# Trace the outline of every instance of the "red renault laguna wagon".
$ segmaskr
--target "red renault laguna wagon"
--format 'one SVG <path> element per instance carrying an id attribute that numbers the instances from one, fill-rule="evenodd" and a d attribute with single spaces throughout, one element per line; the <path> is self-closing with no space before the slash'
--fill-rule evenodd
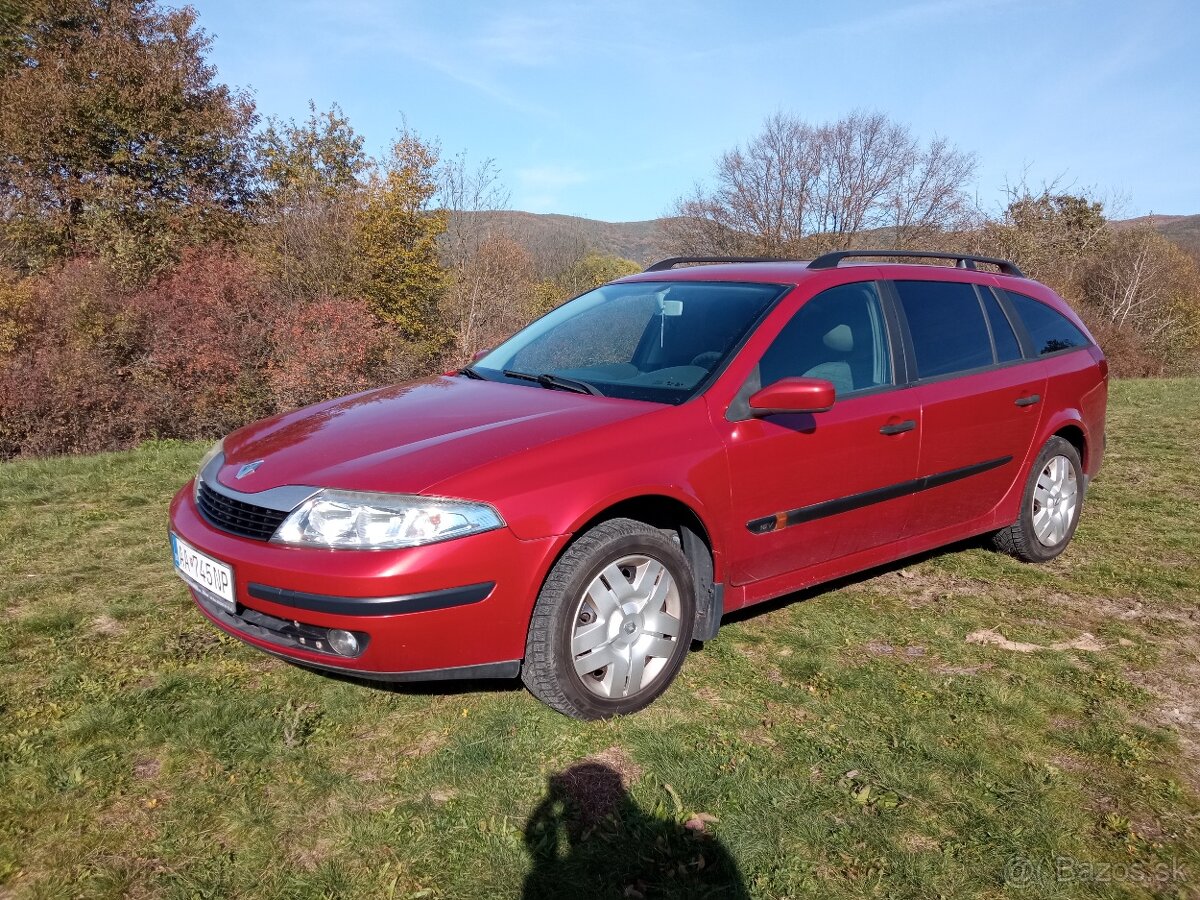
<path id="1" fill-rule="evenodd" d="M 1054 559 L 1069 543 L 1103 454 L 1108 363 L 1080 320 L 1057 295 L 1004 260 L 926 253 L 843 251 L 806 262 L 676 257 L 587 293 L 552 311 L 459 372 L 357 394 L 245 426 L 214 446 L 170 507 L 170 534 L 175 566 L 211 623 L 252 645 L 312 668 L 392 681 L 520 676 L 538 698 L 567 715 L 593 719 L 643 709 L 672 682 L 693 641 L 713 639 L 724 614 L 818 583 L 975 535 L 992 533 L 998 546 L 1031 563 Z M 955 267 L 861 260 L 953 258 Z"/>

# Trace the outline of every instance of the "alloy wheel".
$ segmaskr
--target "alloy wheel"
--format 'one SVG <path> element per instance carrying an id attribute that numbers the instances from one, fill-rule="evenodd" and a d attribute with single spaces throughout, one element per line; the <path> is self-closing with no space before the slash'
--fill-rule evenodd
<path id="1" fill-rule="evenodd" d="M 662 562 L 645 555 L 629 555 L 610 563 L 591 582 L 580 599 L 575 610 L 571 654 L 575 671 L 586 689 L 597 696 L 612 699 L 629 697 L 650 688 L 663 673 L 676 650 L 681 629 L 679 588 L 669 570 Z"/>
<path id="2" fill-rule="evenodd" d="M 1039 476 L 1033 493 L 1032 508 L 1034 532 L 1039 542 L 1048 547 L 1055 547 L 1066 538 L 1075 515 L 1078 504 L 1078 482 L 1074 467 L 1066 457 L 1059 455 L 1051 458 L 1046 464 Z"/>

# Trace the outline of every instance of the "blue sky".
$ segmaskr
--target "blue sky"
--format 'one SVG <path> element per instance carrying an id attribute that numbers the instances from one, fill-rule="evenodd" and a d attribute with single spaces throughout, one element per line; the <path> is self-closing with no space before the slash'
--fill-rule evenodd
<path id="1" fill-rule="evenodd" d="M 515 208 L 623 221 L 656 217 L 711 173 L 716 155 L 754 135 L 765 117 L 779 109 L 818 123 L 860 108 L 883 111 L 924 137 L 940 134 L 978 155 L 977 195 L 987 209 L 998 207 L 1004 186 L 1027 176 L 1034 183 L 1055 179 L 1123 200 L 1125 215 L 1200 213 L 1200 9 L 1193 0 L 918 0 L 767 3 L 685 2 L 390 2 L 375 0 L 193 0 L 203 27 L 215 37 L 212 58 L 223 81 L 253 90 L 261 114 L 302 119 L 310 98 L 323 108 L 339 102 L 373 152 L 386 146 L 403 120 L 451 153 L 466 149 L 471 159 L 494 158 Z"/>

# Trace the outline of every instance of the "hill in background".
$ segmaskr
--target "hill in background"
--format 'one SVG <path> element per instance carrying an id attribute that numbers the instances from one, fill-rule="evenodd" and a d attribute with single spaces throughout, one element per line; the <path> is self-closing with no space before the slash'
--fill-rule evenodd
<path id="1" fill-rule="evenodd" d="M 661 248 L 664 226 L 672 220 L 666 218 L 628 222 L 609 222 L 559 214 L 542 214 L 519 211 L 464 213 L 464 215 L 483 217 L 509 233 L 528 248 L 540 248 L 547 253 L 576 251 L 581 250 L 619 256 L 645 265 L 667 254 Z M 1148 222 L 1159 232 L 1200 261 L 1200 215 L 1175 216 L 1155 215 L 1114 221 L 1114 227 L 1125 228 Z"/>
<path id="2" fill-rule="evenodd" d="M 1130 227 L 1148 222 L 1154 229 L 1200 261 L 1200 215 L 1175 216 L 1161 215 L 1152 215 L 1114 222 L 1115 227 Z"/>
<path id="3" fill-rule="evenodd" d="M 644 221 L 622 222 L 607 222 L 560 214 L 540 214 L 520 211 L 469 212 L 462 215 L 480 217 L 509 233 L 518 241 L 527 247 L 545 249 L 550 252 L 575 248 L 625 258 L 644 265 L 653 261 L 662 255 L 658 248 L 661 241 L 660 228 L 670 220 L 665 218 Z"/>

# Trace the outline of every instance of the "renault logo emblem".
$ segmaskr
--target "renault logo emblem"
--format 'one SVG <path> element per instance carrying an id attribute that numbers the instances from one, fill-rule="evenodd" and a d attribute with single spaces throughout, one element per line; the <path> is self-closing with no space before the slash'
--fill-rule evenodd
<path id="1" fill-rule="evenodd" d="M 253 473 L 264 461 L 263 458 L 255 461 L 242 465 L 236 474 L 236 479 L 241 479 Z"/>

